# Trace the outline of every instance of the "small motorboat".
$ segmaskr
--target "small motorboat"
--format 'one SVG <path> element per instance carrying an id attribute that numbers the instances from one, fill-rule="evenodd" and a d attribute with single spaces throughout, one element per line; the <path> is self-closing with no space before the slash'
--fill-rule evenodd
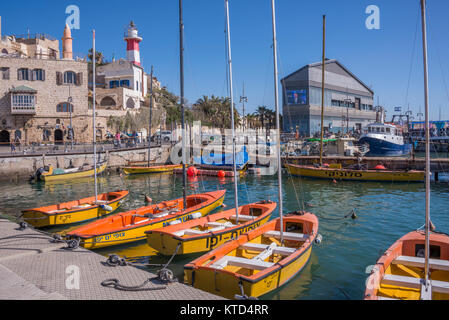
<path id="1" fill-rule="evenodd" d="M 93 249 L 116 245 L 125 243 L 138 241 L 146 238 L 145 231 L 160 228 L 164 226 L 168 226 L 171 221 L 178 220 L 185 221 L 202 217 L 210 212 L 222 204 L 225 196 L 225 190 L 224 190 L 186 196 L 186 207 L 184 208 L 183 198 L 161 202 L 126 212 L 116 214 L 93 222 L 71 231 L 64 235 L 66 239 L 72 239 L 79 240 L 80 245 L 88 249 Z"/>
<path id="2" fill-rule="evenodd" d="M 173 172 L 173 170 L 178 169 L 182 169 L 182 164 L 177 164 L 179 165 L 157 165 L 151 166 L 153 165 L 147 166 L 149 165 L 135 166 L 127 166 L 122 168 L 124 173 L 128 175 L 133 174 L 157 173 L 169 172 Z"/>
<path id="3" fill-rule="evenodd" d="M 31 178 L 37 181 L 43 181 L 48 182 L 66 180 L 93 176 L 95 175 L 94 166 L 83 166 L 63 169 L 59 168 L 55 168 L 50 165 L 39 168 Z M 97 164 L 97 168 L 96 173 L 99 174 L 105 170 L 107 166 L 107 161 Z"/>
<path id="4" fill-rule="evenodd" d="M 430 286 L 429 290 L 423 290 L 424 286 L 425 246 L 425 231 L 412 231 L 398 240 L 383 254 L 374 267 L 367 282 L 364 299 L 369 300 L 418 300 L 422 299 L 427 300 L 449 300 L 449 236 L 445 234 L 432 232 L 430 234 L 430 245 L 429 264 L 430 272 L 429 276 L 430 280 Z"/>
<path id="5" fill-rule="evenodd" d="M 277 218 L 266 223 L 234 240 L 227 242 L 184 266 L 184 282 L 196 288 L 231 299 L 242 297 L 248 298 L 261 296 L 280 287 L 297 275 L 307 263 L 312 251 L 312 246 L 318 234 L 318 219 L 314 214 L 302 212 L 283 216 L 283 224 L 281 233 L 281 219 Z"/>
<path id="6" fill-rule="evenodd" d="M 235 239 L 240 235 L 254 229 L 267 222 L 276 206 L 276 202 L 266 201 L 261 201 L 252 204 L 244 205 L 239 207 L 237 216 L 235 208 L 224 211 L 193 220 L 181 223 L 178 219 L 170 223 L 174 224 L 163 228 L 146 231 L 148 245 L 153 248 L 161 254 L 170 256 L 174 254 L 188 254 L 209 251 L 231 239 Z"/>
<path id="7" fill-rule="evenodd" d="M 61 225 L 65 225 L 82 222 L 87 220 L 94 219 L 109 214 L 114 211 L 122 204 L 130 192 L 126 190 L 118 191 L 99 194 L 95 202 L 95 196 L 49 206 L 31 209 L 22 210 L 22 216 L 25 222 L 36 227 L 40 227 Z"/>

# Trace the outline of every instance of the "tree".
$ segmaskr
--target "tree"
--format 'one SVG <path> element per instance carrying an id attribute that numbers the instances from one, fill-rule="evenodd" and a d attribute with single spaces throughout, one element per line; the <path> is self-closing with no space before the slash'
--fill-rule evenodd
<path id="1" fill-rule="evenodd" d="M 104 56 L 101 51 L 96 51 L 95 57 L 96 59 L 96 66 L 100 66 L 104 65 L 108 63 L 104 58 Z M 93 55 L 93 48 L 89 49 L 88 58 L 89 69 L 91 68 Z"/>

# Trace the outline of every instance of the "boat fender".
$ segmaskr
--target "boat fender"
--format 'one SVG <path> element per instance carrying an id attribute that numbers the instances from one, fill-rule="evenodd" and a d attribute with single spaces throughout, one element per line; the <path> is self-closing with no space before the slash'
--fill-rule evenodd
<path id="1" fill-rule="evenodd" d="M 100 207 L 101 208 L 106 211 L 110 212 L 114 210 L 113 209 L 111 206 L 103 204 L 101 204 Z"/>
<path id="2" fill-rule="evenodd" d="M 322 241 L 322 235 L 320 234 L 318 234 L 315 239 L 315 243 L 318 244 L 320 244 Z"/>
<path id="3" fill-rule="evenodd" d="M 203 217 L 201 216 L 203 215 L 199 212 L 195 212 L 191 214 L 190 217 L 191 219 L 195 219 Z"/>
<path id="4" fill-rule="evenodd" d="M 172 220 L 174 221 L 169 222 L 169 225 L 175 225 L 180 223 L 182 222 L 178 219 L 176 220 Z"/>

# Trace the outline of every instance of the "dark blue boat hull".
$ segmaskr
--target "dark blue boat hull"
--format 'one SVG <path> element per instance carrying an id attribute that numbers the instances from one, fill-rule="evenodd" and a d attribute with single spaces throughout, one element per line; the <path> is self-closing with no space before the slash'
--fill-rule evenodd
<path id="1" fill-rule="evenodd" d="M 412 149 L 412 144 L 397 144 L 389 142 L 384 140 L 367 137 L 363 137 L 359 140 L 359 144 L 363 144 L 368 143 L 370 150 L 365 156 L 402 156 L 410 154 Z"/>

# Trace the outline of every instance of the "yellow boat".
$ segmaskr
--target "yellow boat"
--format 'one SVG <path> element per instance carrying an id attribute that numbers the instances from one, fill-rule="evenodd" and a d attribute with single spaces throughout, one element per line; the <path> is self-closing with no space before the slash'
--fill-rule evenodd
<path id="1" fill-rule="evenodd" d="M 37 180 L 41 180 L 47 182 L 66 180 L 94 176 L 95 173 L 93 166 L 89 166 L 86 170 L 82 167 L 74 168 L 63 169 L 55 168 L 50 165 L 44 167 L 37 170 L 35 177 Z M 101 173 L 105 170 L 107 166 L 107 161 L 97 165 L 97 174 Z"/>
<path id="2" fill-rule="evenodd" d="M 145 231 L 159 228 L 169 225 L 170 222 L 176 220 L 186 221 L 190 219 L 199 218 L 207 214 L 222 204 L 225 196 L 225 190 L 224 190 L 186 196 L 186 202 L 187 208 L 184 209 L 183 198 L 166 201 L 126 212 L 116 214 L 93 222 L 71 231 L 64 235 L 66 239 L 79 239 L 82 247 L 89 249 L 93 249 L 122 244 L 125 243 L 138 241 L 146 238 Z"/>
<path id="3" fill-rule="evenodd" d="M 290 174 L 297 176 L 313 178 L 343 180 L 366 181 L 378 181 L 401 182 L 424 182 L 424 171 L 411 170 L 407 171 L 393 170 L 365 170 L 347 169 L 309 166 L 305 165 L 286 164 L 285 166 Z"/>
<path id="4" fill-rule="evenodd" d="M 291 214 L 283 217 L 283 245 L 280 241 L 280 218 L 275 219 L 241 236 L 235 240 L 230 241 L 209 252 L 184 266 L 184 282 L 196 288 L 231 299 L 239 297 L 259 297 L 282 286 L 297 275 L 307 263 L 312 251 L 312 246 L 317 236 L 318 230 L 318 220 L 316 216 L 310 213 L 302 213 L 298 215 Z"/>
<path id="5" fill-rule="evenodd" d="M 171 165 L 149 166 L 127 166 L 122 168 L 124 173 L 128 175 L 133 174 L 155 173 L 172 172 L 173 172 L 174 169 L 178 169 L 182 168 L 182 164 L 178 165 Z"/>
<path id="6" fill-rule="evenodd" d="M 423 284 L 425 276 L 425 233 L 422 231 L 414 231 L 405 235 L 394 243 L 377 262 L 372 271 L 366 284 L 364 300 L 449 300 L 449 236 L 442 233 L 430 233 L 429 240 L 430 249 L 429 270 L 430 288 L 427 292 L 423 290 Z"/>
<path id="7" fill-rule="evenodd" d="M 246 205 L 240 206 L 238 212 L 238 222 L 235 208 L 206 216 L 202 218 L 172 225 L 163 228 L 146 231 L 148 245 L 163 255 L 172 256 L 176 251 L 176 255 L 187 254 L 209 251 L 231 239 L 235 239 L 240 235 L 254 229 L 267 222 L 276 206 L 276 202 L 262 201 Z"/>
<path id="8" fill-rule="evenodd" d="M 99 194 L 96 202 L 94 196 L 77 200 L 44 207 L 22 210 L 22 216 L 24 221 L 36 227 L 52 226 L 73 224 L 92 219 L 97 218 L 110 213 L 117 209 L 124 201 L 130 191 L 122 190 L 124 191 L 118 191 Z"/>

